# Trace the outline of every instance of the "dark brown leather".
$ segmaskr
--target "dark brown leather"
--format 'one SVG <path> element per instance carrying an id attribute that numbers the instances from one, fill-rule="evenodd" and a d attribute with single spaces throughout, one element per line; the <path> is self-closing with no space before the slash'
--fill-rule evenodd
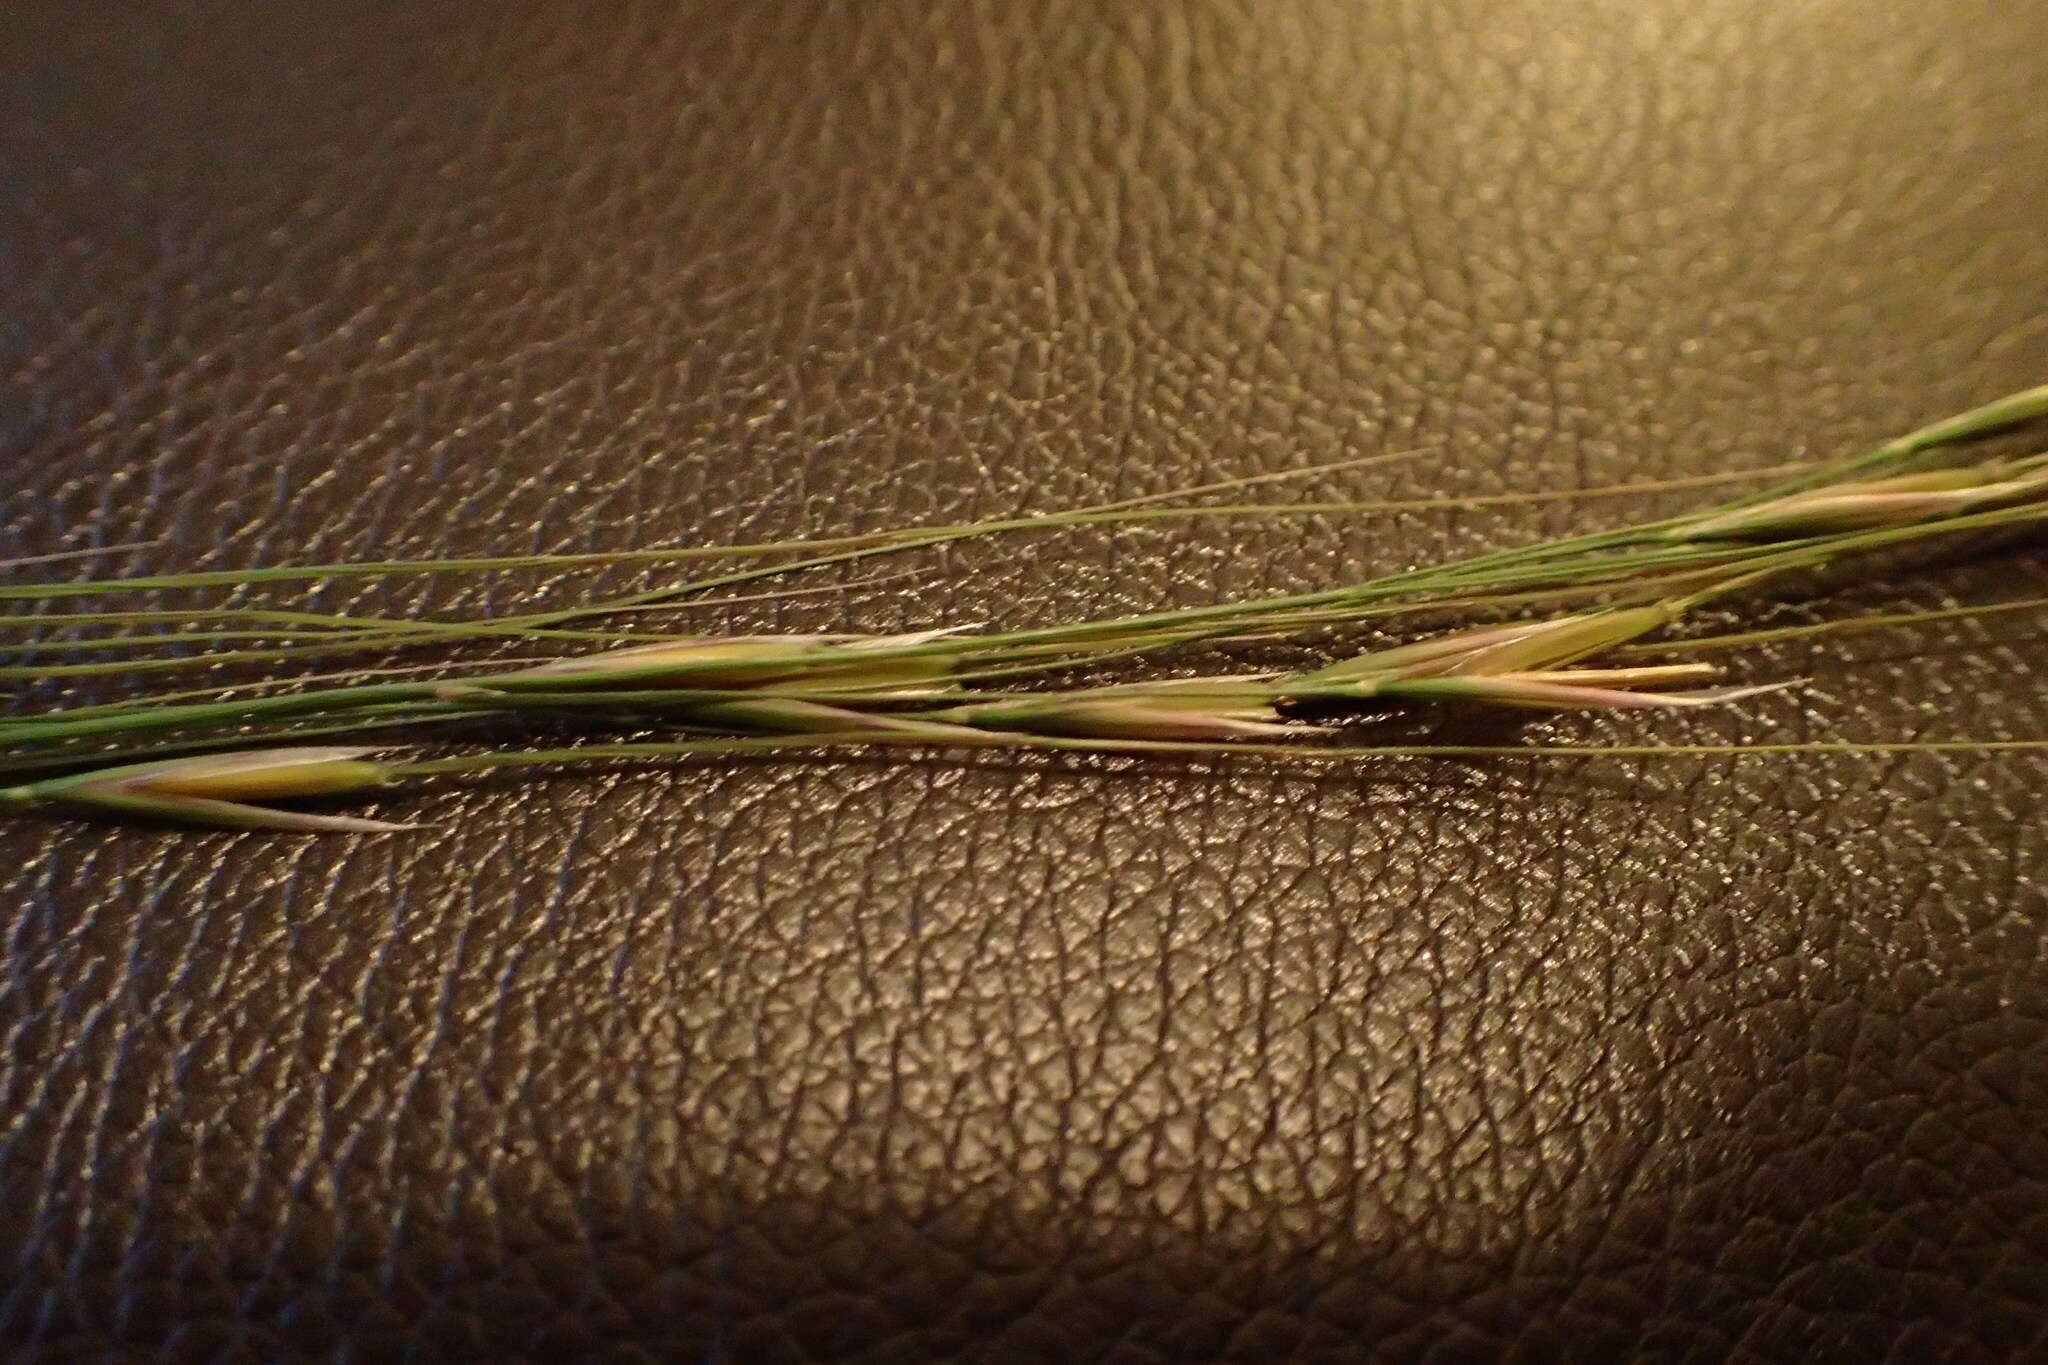
<path id="1" fill-rule="evenodd" d="M 15 820 L 1 832 L 0 1336 L 32 1359 L 1428 1360 L 1971 1361 L 2048 1358 L 2048 909 L 2042 897 L 2042 759 L 2024 755 L 1384 766 L 1325 775 L 1091 759 L 729 763 L 444 790 L 375 808 L 434 828 L 405 838 L 304 840 Z M 1537 490 L 1754 466 L 1844 451 L 2048 375 L 2048 11 L 2037 5 L 1300 0 L 649 5 L 11 3 L 0 12 L 0 535 L 9 554 L 161 536 L 152 566 L 757 538 L 1048 507 L 1430 443 L 1426 459 L 1302 484 L 1306 497 Z M 1683 496 L 1329 521 L 1207 523 L 995 543 L 951 553 L 926 578 L 699 615 L 766 628 L 1034 621 L 1281 589 L 1683 505 Z M 1694 721 L 1532 724 L 1530 739 L 2048 736 L 2039 625 L 2021 616 L 1762 651 L 1742 675 L 1813 677 L 1807 689 Z M 625 571 L 565 580 L 330 588 L 328 605 L 500 607 L 662 577 Z M 1828 607 L 2042 592 L 2043 561 L 2024 543 L 1998 558 L 1873 584 Z"/>

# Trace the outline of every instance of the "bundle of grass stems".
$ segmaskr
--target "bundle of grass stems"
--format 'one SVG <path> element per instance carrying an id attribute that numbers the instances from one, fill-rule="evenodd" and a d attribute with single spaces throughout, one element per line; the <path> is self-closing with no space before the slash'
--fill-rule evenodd
<path id="1" fill-rule="evenodd" d="M 1203 502 L 1283 479 L 1399 460 L 1401 451 L 1040 515 L 820 539 L 566 555 L 344 563 L 87 579 L 47 578 L 51 565 L 128 546 L 0 563 L 0 621 L 12 635 L 0 675 L 33 687 L 345 656 L 349 668 L 26 709 L 0 720 L 0 806 L 246 829 L 373 833 L 409 827 L 330 809 L 333 801 L 471 773 L 564 768 L 593 761 L 878 748 L 1058 750 L 1165 756 L 1232 754 L 1321 763 L 1389 760 L 2048 750 L 2048 739 L 1637 745 L 1358 743 L 1362 725 L 1391 711 L 1450 706 L 1551 711 L 1694 708 L 1734 704 L 1789 683 L 1727 684 L 1714 657 L 1775 638 L 2041 605 L 2033 601 L 1880 615 L 1738 634 L 1688 635 L 1683 626 L 1706 603 L 1727 607 L 1769 585 L 1818 581 L 1815 570 L 1911 543 L 2048 521 L 2048 453 L 1986 456 L 1972 444 L 2048 415 L 2048 385 L 2010 395 L 1838 461 L 1585 490 L 1401 502 Z M 714 590 L 957 541 L 1184 518 L 1339 514 L 1754 483 L 1773 476 L 1780 482 L 1681 516 L 1504 549 L 1319 590 L 1007 631 L 947 624 L 895 634 L 675 635 L 621 625 Z M 372 616 L 240 604 L 77 611 L 75 601 L 365 578 L 688 562 L 722 564 L 710 575 L 562 608 L 471 619 Z M 1284 670 L 1185 675 L 1172 668 L 1196 644 L 1254 645 L 1289 636 L 1317 642 L 1322 661 Z M 459 724 L 484 720 L 530 737 L 569 720 L 635 737 L 548 747 L 450 746 Z M 1110 666 L 1135 676 L 1075 683 Z M 546 653 L 506 663 L 507 644 Z M 1402 618 L 1438 621 L 1426 631 L 1400 630 Z"/>

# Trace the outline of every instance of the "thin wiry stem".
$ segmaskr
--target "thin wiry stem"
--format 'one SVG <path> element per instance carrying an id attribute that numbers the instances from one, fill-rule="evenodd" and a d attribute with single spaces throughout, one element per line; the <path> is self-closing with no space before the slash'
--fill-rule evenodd
<path id="1" fill-rule="evenodd" d="M 781 541 L 570 553 L 364 561 L 204 571 L 48 584 L 0 584 L 0 600 L 27 600 L 94 595 L 112 592 L 178 590 L 317 579 L 451 574 L 678 562 L 712 558 L 742 558 L 849 549 L 890 548 L 886 543 L 921 544 L 976 536 L 1087 523 L 1091 518 L 1143 518 L 1153 503 L 1365 467 L 1417 456 L 1437 447 L 1427 446 L 1392 452 L 1378 452 L 1293 470 L 1264 473 L 1057 512 Z"/>
<path id="2" fill-rule="evenodd" d="M 329 638 L 339 638 L 343 632 L 417 629 L 447 633 L 494 625 L 488 620 L 475 622 L 363 616 L 256 607 L 197 607 L 99 612 L 0 614 L 0 629 L 15 630 L 84 627 L 123 627 L 137 625 L 238 623 L 251 625 L 270 624 L 304 629 L 313 634 L 326 628 Z M 629 609 L 641 613 L 757 604 L 839 592 L 864 590 L 930 575 L 928 568 L 916 568 L 839 583 L 816 584 L 751 594 Z M 611 638 L 611 632 L 591 632 L 603 638 Z"/>
<path id="3" fill-rule="evenodd" d="M 153 548 L 162 543 L 161 538 L 144 541 L 129 542 L 100 547 L 91 547 L 0 559 L 0 573 L 17 569 L 105 557 Z"/>
<path id="4" fill-rule="evenodd" d="M 1579 744 L 1506 745 L 1450 744 L 1339 746 L 1227 741 L 1120 740 L 988 732 L 996 747 L 1124 755 L 1255 758 L 1320 763 L 1385 760 L 1729 757 L 2048 752 L 2048 738 L 1639 745 Z M 619 759 L 656 759 L 812 749 L 883 746 L 947 747 L 942 743 L 910 736 L 851 733 L 722 737 L 666 742 L 599 744 L 566 748 L 492 752 L 394 764 L 396 777 L 430 777 L 556 766 Z"/>
<path id="5" fill-rule="evenodd" d="M 2048 597 L 2033 597 L 1995 603 L 1897 613 L 1872 614 L 1797 625 L 1664 641 L 1651 645 L 1628 646 L 1614 651 L 1618 657 L 1640 657 L 1647 654 L 1666 654 L 1676 652 L 1696 652 L 1745 647 L 1777 641 L 1843 632 L 1901 627 L 2048 607 Z"/>
<path id="6" fill-rule="evenodd" d="M 228 619 L 305 627 L 295 631 L 229 631 L 124 635 L 0 645 L 0 653 L 106 650 L 246 639 L 299 639 L 306 647 L 165 661 L 163 669 L 193 667 L 224 659 L 237 662 L 294 657 L 308 653 L 441 642 L 473 636 L 517 634 L 560 639 L 624 639 L 616 632 L 551 630 L 531 623 L 533 615 L 496 621 L 445 621 L 420 618 L 403 619 L 244 609 L 196 609 L 0 617 L 0 627 L 103 625 Z M 1129 508 L 1127 504 L 1106 505 L 1098 510 L 971 525 L 977 535 L 1006 530 L 1045 529 L 1180 519 L 1324 515 L 1476 509 L 1704 487 L 1742 481 L 1803 467 L 1803 463 L 1576 489 L 1417 499 L 1237 505 L 1214 507 Z M 657 600 L 633 604 L 596 603 L 572 609 L 576 617 L 646 610 L 663 605 Z M 125 663 L 68 668 L 62 677 L 125 670 Z M 932 534 L 952 540 L 956 529 L 937 528 Z M 414 633 L 434 638 L 416 642 L 395 637 Z M 1269 477 L 1299 477 L 1294 470 L 1279 476 L 1264 476 L 1238 482 L 1260 482 Z M 917 541 L 884 548 L 910 548 L 939 541 Z M 696 585 L 676 585 L 665 592 L 696 591 Z M 109 580 L 160 586 L 158 580 Z M 364 633 L 337 639 L 339 629 Z M 1211 485 L 1188 492 L 1202 492 L 1230 485 Z M 775 573 L 795 569 L 777 565 Z"/>

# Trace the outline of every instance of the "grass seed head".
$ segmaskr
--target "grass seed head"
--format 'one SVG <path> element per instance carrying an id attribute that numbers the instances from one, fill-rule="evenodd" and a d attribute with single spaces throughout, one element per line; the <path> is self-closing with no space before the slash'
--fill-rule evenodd
<path id="1" fill-rule="evenodd" d="M 1273 705 L 1169 695 L 1094 697 L 1083 695 L 969 705 L 943 713 L 948 719 L 992 730 L 1086 738 L 1187 741 L 1292 738 L 1315 732 L 1312 727 L 1287 724 Z"/>
<path id="2" fill-rule="evenodd" d="M 355 747 L 292 747 L 203 755 L 104 769 L 1 790 L 0 798 L 19 806 L 58 803 L 181 822 L 237 828 L 263 828 L 311 832 L 387 832 L 411 827 L 354 817 L 272 809 L 254 802 L 347 794 L 385 787 L 395 778 L 394 768 L 365 758 L 375 750 Z"/>
<path id="3" fill-rule="evenodd" d="M 858 691 L 885 689 L 899 696 L 926 693 L 953 673 L 954 657 L 941 651 L 895 654 L 891 651 L 916 650 L 955 632 L 950 628 L 881 636 L 806 635 L 703 637 L 627 647 L 543 664 L 491 681 L 521 688 L 613 687 L 629 683 L 652 687 L 742 688 L 798 681 Z"/>
<path id="4" fill-rule="evenodd" d="M 2039 492 L 2042 482 L 2037 474 L 2008 480 L 2000 466 L 1939 470 L 1819 488 L 1679 525 L 1663 533 L 1666 539 L 1677 541 L 1728 539 L 1770 540 L 1905 525 Z"/>
<path id="5" fill-rule="evenodd" d="M 1429 676 L 1452 667 L 1456 661 L 1482 649 L 1520 639 L 1547 626 L 1549 622 L 1522 622 L 1509 625 L 1461 631 L 1341 660 L 1303 676 L 1321 682 L 1339 682 L 1372 678 Z"/>
<path id="6" fill-rule="evenodd" d="M 1480 648 L 1455 661 L 1447 672 L 1454 675 L 1471 676 L 1520 673 L 1561 667 L 1633 640 L 1669 625 L 1680 612 L 1673 604 L 1659 604 L 1585 612 L 1547 622 L 1519 638 Z"/>
<path id="7" fill-rule="evenodd" d="M 1635 607 L 1602 609 L 1546 620 L 1468 630 L 1358 656 L 1303 675 L 1297 681 L 1320 683 L 1357 682 L 1364 683 L 1438 677 L 1517 673 L 1559 667 L 1635 639 L 1670 624 L 1682 611 L 1674 602 Z"/>
<path id="8" fill-rule="evenodd" d="M 1379 694 L 1415 700 L 1460 702 L 1543 710 L 1687 709 L 1720 704 L 1793 686 L 1786 682 L 1669 693 L 1635 691 L 1625 685 L 1615 685 L 1615 676 L 1632 670 L 1588 670 L 1603 675 L 1603 686 L 1575 678 L 1569 671 L 1540 674 L 1453 677 L 1399 681 L 1388 685 Z"/>

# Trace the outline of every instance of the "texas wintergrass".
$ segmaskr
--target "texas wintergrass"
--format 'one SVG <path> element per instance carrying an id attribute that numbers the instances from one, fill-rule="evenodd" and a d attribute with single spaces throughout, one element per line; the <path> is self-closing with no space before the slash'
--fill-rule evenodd
<path id="1" fill-rule="evenodd" d="M 40 681 L 111 674 L 136 674 L 462 642 L 498 636 L 531 640 L 624 639 L 624 632 L 570 632 L 568 622 L 677 604 L 717 589 L 884 554 L 993 535 L 1173 518 L 1340 514 L 1489 506 L 1703 486 L 1800 470 L 1794 478 L 1770 491 L 1700 515 L 1705 518 L 1824 482 L 1829 472 L 1796 465 L 1568 490 L 1390 501 L 1166 506 L 1209 494 L 1408 459 L 1431 448 L 1366 455 L 1302 469 L 1233 479 L 1050 513 L 805 540 L 569 554 L 403 560 L 194 572 L 49 583 L 0 584 L 0 601 L 231 587 L 310 579 L 583 567 L 707 558 L 775 556 L 780 562 L 564 608 L 486 621 L 448 621 L 248 608 L 0 616 L 0 626 L 32 627 L 239 621 L 271 629 L 187 630 L 0 644 L 0 653 L 151 650 L 241 640 L 287 641 L 264 649 L 247 648 L 160 659 L 0 666 L 0 679 Z M 1837 473 L 1900 460 L 2040 415 L 2043 389 L 2035 388 L 1929 426 L 1834 467 Z M 1496 560 L 1622 545 L 1684 523 L 1684 518 L 1599 536 L 1571 538 L 1473 561 L 1468 570 Z"/>
<path id="2" fill-rule="evenodd" d="M 1292 518 L 1457 511 L 1667 492 L 1749 481 L 1805 466 L 1793 465 L 1573 489 L 1451 497 L 1128 508 L 1117 504 L 945 527 L 919 527 L 841 540 L 869 542 L 857 548 L 679 583 L 549 611 L 480 620 L 401 618 L 250 607 L 201 607 L 0 615 L 0 629 L 37 630 L 162 625 L 210 627 L 0 642 L 0 655 L 125 654 L 227 642 L 281 642 L 264 649 L 245 648 L 143 660 L 128 658 L 72 664 L 0 665 L 0 680 L 34 681 L 197 670 L 228 663 L 281 662 L 364 652 L 410 650 L 503 638 L 534 642 L 610 642 L 682 638 L 679 632 L 567 628 L 571 622 L 692 608 L 723 608 L 758 601 L 875 586 L 888 577 L 740 596 L 708 594 L 737 585 L 985 536 L 1195 519 Z M 385 577 L 563 567 L 591 568 L 638 560 L 763 555 L 834 540 L 633 552 L 470 559 L 400 561 L 280 570 L 239 570 L 41 585 L 15 585 L 16 600 L 259 585 L 310 576 Z M 1158 495 L 1182 498 L 1283 476 L 1268 475 Z M 1285 473 L 1290 479 L 1357 467 L 1365 461 L 1349 460 Z"/>
<path id="3" fill-rule="evenodd" d="M 1774 490 L 1684 518 L 1484 556 L 1439 571 L 1414 571 L 1333 591 L 987 637 L 936 648 L 942 652 L 1000 653 L 1011 662 L 1038 652 L 1046 658 L 1031 667 L 1054 667 L 1073 660 L 1060 646 L 1084 645 L 1083 653 L 1150 647 L 1301 625 L 1304 609 L 1326 608 L 1316 624 L 1357 618 L 1388 597 L 1407 596 L 1416 608 L 1484 595 L 1534 581 L 1557 586 L 1575 578 L 1600 584 L 1607 578 L 1694 566 L 1756 568 L 1785 560 L 1755 559 L 1743 565 L 1741 556 L 1719 547 L 1684 546 L 1617 557 L 1610 548 L 1670 536 L 1689 522 L 1712 522 L 1738 509 L 1799 491 L 1820 481 L 1808 474 Z M 1849 470 L 1906 458 L 1946 443 L 1984 434 L 2040 413 L 2047 390 L 2035 389 L 1927 427 L 1840 465 Z M 576 616 L 646 606 L 665 596 L 722 585 L 729 576 L 556 611 L 481 623 L 405 622 L 404 630 L 446 639 L 528 634 Z M 1266 475 L 1077 509 L 1067 513 L 941 528 L 920 528 L 865 538 L 895 546 L 930 534 L 956 538 L 1010 529 L 1055 527 L 1091 517 L 1126 514 L 1148 504 L 1287 477 Z M 598 561 L 621 555 L 524 557 L 489 560 L 404 561 L 352 568 L 374 572 Z M 251 576 L 325 571 L 288 569 L 153 577 L 64 585 L 66 590 L 109 589 L 115 584 L 160 586 L 250 580 Z M 10 741 L 62 734 L 39 726 L 69 724 L 54 718 L 31 718 L 21 730 L 10 725 L 0 733 Z M 1584 556 L 1610 550 L 1571 570 L 1549 563 L 1568 551 Z M 1348 460 L 1322 469 L 1353 468 L 1410 453 Z M 180 711 L 151 723 L 208 719 L 193 711 Z M 1838 536 L 1809 546 L 1818 552 L 1847 548 Z M 718 553 L 733 547 L 707 547 L 701 550 L 650 553 Z M 857 538 L 844 537 L 805 545 L 842 544 Z M 737 547 L 746 551 L 785 548 L 778 545 Z M 1993 524 L 2006 518 L 1979 518 L 1976 524 Z M 1153 509 L 1210 513 L 1214 509 Z M 770 572 L 811 566 L 805 561 Z"/>
<path id="4" fill-rule="evenodd" d="M 1322 626 L 1357 621 L 1397 597 L 1406 608 L 1443 607 L 1508 588 L 1563 585 L 1586 580 L 1625 592 L 1637 574 L 1706 568 L 1712 575 L 1699 592 L 1655 607 L 1660 625 L 1671 623 L 1688 603 L 1773 574 L 1822 566 L 1840 557 L 1941 535 L 2048 519 L 2048 503 L 1977 512 L 1943 508 L 1900 525 L 1797 537 L 1731 551 L 1719 541 L 1671 544 L 1659 538 L 1637 553 L 1600 552 L 1573 560 L 1533 557 L 1499 568 L 1412 571 L 1338 590 L 1005 633 L 922 631 L 893 636 L 702 637 L 605 651 L 571 660 L 467 679 L 465 690 L 547 696 L 597 687 L 615 693 L 684 688 L 793 687 L 837 701 L 868 693 L 877 701 L 894 701 L 906 684 L 938 691 L 949 681 L 995 667 L 1014 666 L 1033 672 L 1083 664 L 1102 654 L 1149 650 L 1201 640 L 1228 640 L 1311 624 Z M 446 713 L 448 684 L 433 679 L 342 684 L 266 696 L 57 710 L 0 723 L 0 742 L 16 747 L 143 732 L 260 725 L 276 720 L 347 712 L 370 706 L 416 705 L 422 720 Z"/>
<path id="5" fill-rule="evenodd" d="M 1696 688 L 1718 672 L 1701 662 L 1630 663 L 1661 650 L 1732 648 L 1817 627 L 1649 642 L 1698 606 L 1789 573 L 1937 536 L 2023 525 L 2048 517 L 2048 458 L 1922 469 L 1920 456 L 2048 414 L 2046 386 L 2000 400 L 1730 502 L 1662 520 L 1524 546 L 1317 591 L 1005 632 L 945 627 L 881 636 L 682 636 L 565 628 L 566 623 L 662 607 L 692 594 L 878 554 L 992 534 L 1192 515 L 1255 515 L 1544 501 L 1558 492 L 1370 503 L 1159 505 L 1294 475 L 1264 475 L 1041 516 L 771 545 L 222 571 L 14 586 L 13 599 L 226 587 L 350 575 L 463 572 L 667 558 L 778 556 L 778 562 L 565 608 L 476 622 L 406 621 L 234 606 L 44 615 L 65 625 L 236 622 L 232 628 L 168 633 L 177 640 L 287 639 L 273 651 L 223 650 L 197 658 L 298 657 L 332 648 L 513 640 L 605 645 L 588 653 L 449 678 L 365 681 L 362 672 L 262 695 L 208 688 L 51 711 L 0 722 L 1 769 L 22 776 L 0 798 L 13 805 L 78 805 L 206 823 L 365 830 L 364 822 L 275 811 L 261 800 L 336 793 L 496 767 L 542 768 L 602 757 L 654 757 L 877 745 L 1082 749 L 1118 753 L 1238 754 L 1309 759 L 1884 752 L 1972 747 L 1976 742 L 1707 746 L 1330 745 L 1321 738 L 1350 708 L 1450 704 L 1549 709 L 1671 708 L 1721 704 L 1773 689 L 1774 683 Z M 1410 612 L 1486 614 L 1516 605 L 1589 599 L 1592 605 L 1384 645 L 1313 669 L 1087 687 L 989 686 L 1198 642 L 1238 641 L 1363 624 Z M 360 748 L 295 748 L 306 738 L 459 719 L 570 716 L 684 730 L 689 738 L 400 762 L 370 758 Z M 1738 475 L 1715 475 L 1589 490 L 1582 494 L 1709 485 Z M 98 761 L 93 771 L 38 780 L 34 769 Z M 1951 611 L 1863 618 L 1870 626 L 1960 614 Z M 85 665 L 137 673 L 166 659 Z M 20 673 L 60 678 L 65 665 L 29 664 Z M 1325 471 L 1402 458 L 1403 453 L 1342 461 Z M 2032 741 L 1985 741 L 1986 752 L 2036 747 Z M 152 647 L 147 636 L 82 645 Z M 1577 667 L 1606 654 L 1610 667 Z"/>

